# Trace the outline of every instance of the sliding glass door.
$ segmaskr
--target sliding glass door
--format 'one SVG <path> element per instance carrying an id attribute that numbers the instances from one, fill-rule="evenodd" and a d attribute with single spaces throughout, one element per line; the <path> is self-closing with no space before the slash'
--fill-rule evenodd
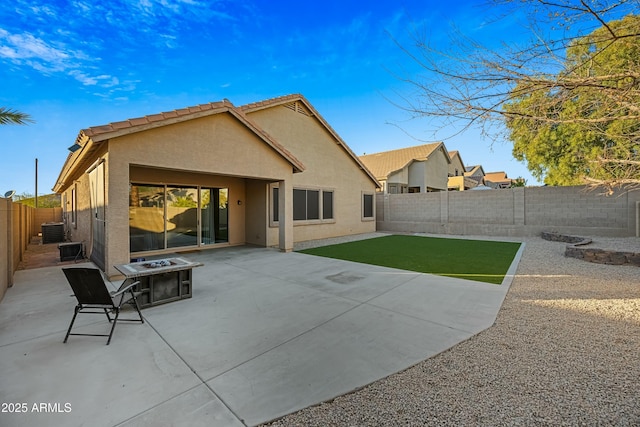
<path id="1" fill-rule="evenodd" d="M 129 209 L 130 249 L 131 253 L 182 247 L 194 247 L 228 242 L 228 188 L 209 188 L 147 185 L 141 184 L 130 184 Z"/>
<path id="2" fill-rule="evenodd" d="M 164 205 L 165 201 L 164 194 L 164 187 L 140 185 L 130 185 L 129 212 L 130 251 L 135 252 L 164 249 L 165 242 Z"/>
<path id="3" fill-rule="evenodd" d="M 228 189 L 224 188 L 203 188 L 200 193 L 201 207 L 201 222 L 202 226 L 201 233 L 201 244 L 205 245 L 228 242 Z"/>
<path id="4" fill-rule="evenodd" d="M 167 187 L 166 192 L 166 226 L 167 248 L 181 247 L 186 246 L 194 246 L 198 244 L 198 192 L 197 188 L 181 187 Z"/>

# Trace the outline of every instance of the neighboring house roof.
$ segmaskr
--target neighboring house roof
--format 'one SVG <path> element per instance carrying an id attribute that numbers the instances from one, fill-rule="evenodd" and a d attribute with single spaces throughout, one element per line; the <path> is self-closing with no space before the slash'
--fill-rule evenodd
<path id="1" fill-rule="evenodd" d="M 485 180 L 486 180 L 497 183 L 500 182 L 511 182 L 511 179 L 508 178 L 506 173 L 502 171 L 498 172 L 490 172 L 485 174 Z"/>
<path id="2" fill-rule="evenodd" d="M 431 155 L 441 149 L 450 164 L 450 158 L 442 142 L 434 143 L 383 152 L 360 156 L 360 160 L 374 175 L 377 179 L 382 180 L 386 179 L 389 175 L 402 169 L 409 164 L 416 160 L 421 161 L 427 160 Z"/>
<path id="3" fill-rule="evenodd" d="M 465 176 L 478 175 L 484 176 L 486 174 L 485 173 L 482 166 L 480 165 L 475 165 L 471 166 L 466 166 L 465 169 Z"/>
<path id="4" fill-rule="evenodd" d="M 292 94 L 283 96 L 244 105 L 240 107 L 243 112 L 248 115 L 257 111 L 278 106 L 284 106 L 298 112 L 311 117 L 315 117 L 321 124 L 333 137 L 345 152 L 355 161 L 359 168 L 365 172 L 374 182 L 379 188 L 381 186 L 376 177 L 361 160 L 348 146 L 337 133 L 329 124 L 318 112 L 304 96 L 300 94 Z"/>
<path id="5" fill-rule="evenodd" d="M 485 174 L 485 183 L 492 183 L 496 185 L 501 188 L 506 188 L 511 186 L 512 180 L 508 178 L 506 173 L 502 171 L 498 172 L 490 172 Z"/>
<path id="6" fill-rule="evenodd" d="M 246 116 L 242 109 L 234 106 L 231 102 L 226 100 L 145 116 L 88 128 L 80 131 L 76 139 L 76 144 L 83 148 L 70 154 L 67 158 L 53 190 L 57 192 L 64 188 L 74 170 L 86 170 L 94 160 L 93 155 L 99 148 L 102 142 L 117 137 L 186 121 L 207 116 L 223 113 L 227 113 L 232 115 L 278 153 L 292 165 L 294 172 L 303 172 L 305 168 L 301 161 Z"/>
<path id="7" fill-rule="evenodd" d="M 466 166 L 464 176 L 471 179 L 475 181 L 479 184 L 483 184 L 484 178 L 485 173 L 482 166 L 480 165 L 475 165 L 473 166 Z"/>
<path id="8" fill-rule="evenodd" d="M 455 166 L 453 164 L 456 157 L 458 158 L 459 163 L 462 167 L 464 169 L 464 163 L 462 160 L 460 153 L 456 150 L 453 150 L 448 152 L 448 154 L 451 160 L 450 168 L 449 173 L 455 175 L 455 171 L 450 170 Z M 459 170 L 459 174 L 464 175 L 464 170 Z"/>

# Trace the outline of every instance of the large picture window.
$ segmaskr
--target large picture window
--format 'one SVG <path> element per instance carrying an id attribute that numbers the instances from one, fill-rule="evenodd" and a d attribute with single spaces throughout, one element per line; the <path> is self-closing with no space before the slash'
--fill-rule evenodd
<path id="1" fill-rule="evenodd" d="M 334 201 L 333 203 L 334 190 L 329 190 L 295 188 L 293 191 L 293 221 L 322 221 L 334 219 Z M 274 224 L 279 221 L 279 187 L 272 187 L 271 196 L 271 217 Z"/>

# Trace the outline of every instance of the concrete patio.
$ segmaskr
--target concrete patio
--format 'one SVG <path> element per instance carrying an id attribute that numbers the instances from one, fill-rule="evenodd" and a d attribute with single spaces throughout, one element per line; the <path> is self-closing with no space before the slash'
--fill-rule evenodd
<path id="1" fill-rule="evenodd" d="M 391 269 L 262 248 L 240 247 L 190 253 L 181 256 L 205 264 L 194 270 L 193 298 L 143 310 L 145 325 L 118 323 L 110 346 L 105 345 L 106 337 L 70 337 L 67 345 L 62 342 L 76 302 L 59 266 L 18 271 L 0 306 L 0 396 L 3 403 L 0 424 L 4 426 L 52 426 L 91 425 L 118 426 L 176 425 L 229 426 L 256 425 L 349 392 L 437 354 L 493 325 L 523 250 L 523 244 L 501 286 Z M 89 333 L 105 333 L 109 324 L 104 316 L 79 316 L 74 328 Z"/>

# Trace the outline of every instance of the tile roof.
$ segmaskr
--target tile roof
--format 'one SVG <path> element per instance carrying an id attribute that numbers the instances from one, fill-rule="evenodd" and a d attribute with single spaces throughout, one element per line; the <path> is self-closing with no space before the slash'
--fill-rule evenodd
<path id="1" fill-rule="evenodd" d="M 305 99 L 303 95 L 299 94 L 291 94 L 251 103 L 247 104 L 240 107 L 244 112 L 252 112 L 257 110 L 291 102 L 298 100 L 303 100 L 306 105 L 307 103 L 310 107 L 310 103 Z"/>
<path id="2" fill-rule="evenodd" d="M 90 140 L 92 147 L 91 151 L 95 151 L 95 144 L 111 138 L 193 119 L 223 112 L 229 112 L 241 121 L 258 135 L 289 161 L 295 169 L 300 172 L 305 170 L 305 166 L 289 151 L 254 122 L 247 114 L 261 109 L 297 101 L 301 101 L 309 111 L 310 115 L 315 116 L 336 139 L 338 143 L 365 173 L 378 185 L 377 180 L 332 128 L 307 100 L 301 94 L 292 94 L 248 104 L 240 107 L 234 106 L 229 100 L 225 99 L 221 101 L 198 105 L 121 121 L 87 128 L 80 131 L 75 142 L 84 147 Z M 73 153 L 68 156 L 55 188 L 59 187 L 71 168 L 74 168 L 75 160 L 81 153 Z"/>
<path id="3" fill-rule="evenodd" d="M 213 114 L 221 110 L 235 108 L 227 99 L 222 101 L 199 105 L 146 116 L 142 117 L 129 119 L 124 121 L 114 122 L 104 125 L 90 127 L 81 131 L 85 135 L 95 140 L 100 140 L 100 135 L 109 134 L 118 131 L 129 129 L 133 131 L 140 127 L 144 127 L 145 129 L 149 126 L 160 125 L 164 122 L 174 119 L 179 119 L 181 118 L 185 120 L 203 115 Z"/>
<path id="4" fill-rule="evenodd" d="M 426 160 L 429 156 L 440 148 L 444 146 L 442 142 L 433 143 L 399 149 L 383 152 L 360 156 L 360 159 L 369 170 L 374 174 L 377 179 L 385 179 L 393 172 L 400 170 L 414 160 Z"/>
<path id="5" fill-rule="evenodd" d="M 78 140 L 82 139 L 83 135 L 97 142 L 125 133 L 131 133 L 146 130 L 150 128 L 163 126 L 169 124 L 224 112 L 230 112 L 243 122 L 290 162 L 298 171 L 302 171 L 306 168 L 292 153 L 276 141 L 243 113 L 241 109 L 234 106 L 228 99 L 222 101 L 188 107 L 118 122 L 114 122 L 106 125 L 90 127 L 81 131 Z"/>

